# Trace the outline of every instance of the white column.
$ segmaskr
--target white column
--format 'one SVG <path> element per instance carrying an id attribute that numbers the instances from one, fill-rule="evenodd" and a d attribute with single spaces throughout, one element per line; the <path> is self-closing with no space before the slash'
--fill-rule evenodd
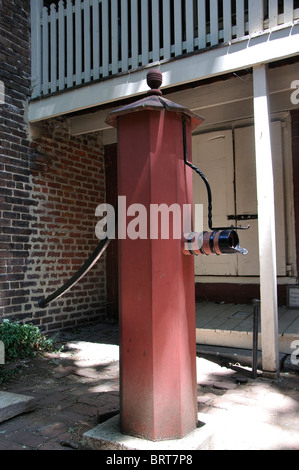
<path id="1" fill-rule="evenodd" d="M 264 64 L 253 68 L 254 105 L 255 133 L 256 164 L 257 186 L 259 246 L 260 276 L 261 314 L 262 356 L 262 363 L 263 371 L 268 372 L 278 372 L 279 366 L 278 331 L 276 257 L 274 194 L 273 167 L 271 146 L 269 102 L 267 86 L 266 67 Z"/>

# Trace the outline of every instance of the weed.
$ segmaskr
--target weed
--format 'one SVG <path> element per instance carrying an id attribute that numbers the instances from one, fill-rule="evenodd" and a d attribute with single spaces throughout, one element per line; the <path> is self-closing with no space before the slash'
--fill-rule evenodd
<path id="1" fill-rule="evenodd" d="M 0 339 L 3 343 L 5 348 L 5 362 L 14 361 L 34 356 L 38 351 L 49 351 L 54 349 L 52 340 L 46 338 L 41 332 L 39 328 L 30 323 L 28 324 L 22 324 L 8 320 L 4 320 L 0 325 Z M 0 368 L 0 383 L 4 381 L 7 376 L 10 376 L 12 371 L 6 371 L 5 368 Z"/>

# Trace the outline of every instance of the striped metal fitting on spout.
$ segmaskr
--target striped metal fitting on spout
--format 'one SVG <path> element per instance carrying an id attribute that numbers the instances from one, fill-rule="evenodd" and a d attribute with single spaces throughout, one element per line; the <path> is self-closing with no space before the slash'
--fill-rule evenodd
<path id="1" fill-rule="evenodd" d="M 224 230 L 218 231 L 209 232 L 205 231 L 200 233 L 196 232 L 192 232 L 184 235 L 182 246 L 182 250 L 185 255 L 196 255 L 194 256 L 203 255 L 220 255 L 241 254 L 246 255 L 249 251 L 239 246 L 239 238 L 237 232 L 234 230 Z"/>

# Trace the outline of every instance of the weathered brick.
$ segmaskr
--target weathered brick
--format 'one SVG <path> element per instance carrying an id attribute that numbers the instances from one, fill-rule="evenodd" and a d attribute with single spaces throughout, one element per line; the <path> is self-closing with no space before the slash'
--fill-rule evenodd
<path id="1" fill-rule="evenodd" d="M 32 319 L 44 330 L 54 330 L 75 325 L 82 321 L 92 321 L 99 312 L 104 313 L 105 297 L 105 274 L 104 265 L 100 263 L 93 268 L 93 276 L 88 275 L 80 281 L 80 286 L 42 311 L 37 303 L 40 298 L 52 292 L 69 278 L 91 253 L 97 243 L 94 233 L 95 222 L 94 215 L 96 206 L 104 200 L 105 191 L 104 159 L 97 135 L 70 138 L 64 118 L 55 119 L 45 123 L 40 138 L 29 142 L 25 101 L 30 97 L 30 3 L 17 0 L 2 0 L 0 20 L 0 58 L 1 62 L 0 79 L 5 83 L 6 101 L 0 108 L 0 208 L 1 214 L 0 221 L 5 249 L 0 249 L 0 280 L 3 285 L 0 315 L 13 316 L 21 321 Z"/>

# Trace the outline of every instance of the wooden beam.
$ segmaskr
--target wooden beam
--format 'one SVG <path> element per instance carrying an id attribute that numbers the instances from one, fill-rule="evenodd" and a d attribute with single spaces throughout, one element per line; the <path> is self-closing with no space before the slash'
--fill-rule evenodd
<path id="1" fill-rule="evenodd" d="M 275 224 L 275 209 L 273 171 L 270 130 L 270 124 L 269 103 L 266 72 L 266 65 L 261 65 L 253 69 L 254 112 L 257 188 L 258 210 L 258 220 L 260 275 L 261 319 L 262 347 L 262 358 L 263 370 L 266 372 L 276 373 L 279 369 L 278 328 L 277 285 Z"/>
<path id="2" fill-rule="evenodd" d="M 206 119 L 200 128 L 201 131 L 207 126 L 218 123 L 253 117 L 253 90 L 252 73 L 241 77 L 236 76 L 228 80 L 213 83 L 168 94 L 167 98 L 182 105 L 203 116 Z M 267 74 L 271 105 L 271 113 L 281 112 L 289 109 L 298 108 L 298 105 L 292 105 L 290 98 L 291 90 L 290 85 L 298 76 L 298 64 L 291 64 L 286 66 L 269 70 Z M 78 135 L 101 131 L 107 132 L 109 126 L 105 122 L 108 113 L 116 108 L 111 108 L 88 113 L 83 116 L 79 115 L 70 119 L 70 129 L 71 135 Z"/>

